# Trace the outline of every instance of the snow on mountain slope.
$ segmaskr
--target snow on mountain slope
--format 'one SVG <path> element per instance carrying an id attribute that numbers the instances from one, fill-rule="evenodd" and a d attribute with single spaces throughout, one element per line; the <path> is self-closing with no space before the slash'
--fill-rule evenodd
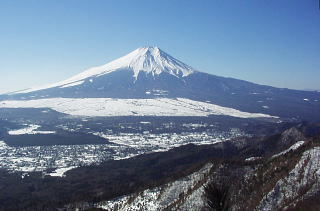
<path id="1" fill-rule="evenodd" d="M 113 200 L 97 203 L 96 207 L 108 210 L 128 211 L 135 210 L 145 211 L 154 210 L 195 210 L 202 210 L 205 203 L 204 201 L 203 192 L 204 192 L 203 187 L 207 182 L 209 177 L 208 176 L 210 170 L 213 164 L 206 164 L 203 168 L 196 172 L 188 176 L 173 182 L 164 185 L 156 188 L 150 189 L 145 190 L 139 193 L 129 195 L 117 198 Z"/>
<path id="2" fill-rule="evenodd" d="M 123 99 L 101 98 L 50 98 L 45 99 L 22 101 L 0 101 L 0 108 L 50 108 L 59 112 L 79 116 L 159 116 L 197 116 L 220 115 L 225 115 L 242 118 L 278 118 L 267 114 L 243 112 L 232 108 L 223 107 L 213 104 L 191 100 L 190 99 L 180 98 L 173 99 L 167 98 L 143 99 Z"/>
<path id="3" fill-rule="evenodd" d="M 300 160 L 293 169 L 289 172 L 288 176 L 278 181 L 275 186 L 262 200 L 256 210 L 264 210 L 268 211 L 275 210 L 281 210 L 285 207 L 289 207 L 289 206 L 297 203 L 297 201 L 302 200 L 307 196 L 318 192 L 319 188 L 320 172 L 320 147 L 316 147 L 304 152 Z"/>
<path id="4" fill-rule="evenodd" d="M 299 141 L 297 142 L 291 146 L 287 149 L 279 153 L 272 156 L 272 158 L 275 158 L 285 154 L 291 151 L 293 151 L 298 149 L 306 142 L 304 141 Z"/>
<path id="5" fill-rule="evenodd" d="M 163 72 L 168 73 L 177 77 L 182 77 L 187 76 L 195 71 L 193 68 L 185 64 L 169 55 L 161 50 L 157 47 L 143 47 L 137 49 L 126 55 L 120 58 L 101 66 L 91 68 L 75 76 L 61 82 L 56 83 L 40 87 L 28 89 L 16 92 L 12 94 L 27 93 L 49 88 L 60 87 L 62 88 L 74 86 L 82 84 L 84 79 L 97 77 L 113 72 L 117 70 L 121 70 L 126 69 L 132 71 L 135 79 L 136 79 L 141 71 L 143 72 L 150 73 L 153 75 L 158 75 Z"/>

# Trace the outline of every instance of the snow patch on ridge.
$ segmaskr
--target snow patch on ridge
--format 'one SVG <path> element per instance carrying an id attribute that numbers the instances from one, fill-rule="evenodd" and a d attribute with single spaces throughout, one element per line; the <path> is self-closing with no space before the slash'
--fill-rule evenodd
<path id="1" fill-rule="evenodd" d="M 300 148 L 305 142 L 303 141 L 298 141 L 298 142 L 292 145 L 292 146 L 285 150 L 280 153 L 273 155 L 272 158 L 278 157 L 287 153 L 291 151 L 294 151 Z"/>
<path id="2" fill-rule="evenodd" d="M 137 194 L 132 194 L 119 197 L 109 201 L 100 202 L 95 204 L 95 207 L 106 210 L 130 211 L 135 210 L 143 211 L 156 210 L 191 210 L 198 211 L 203 210 L 203 206 L 205 203 L 203 195 L 204 191 L 204 186 L 208 181 L 208 177 L 212 164 L 207 164 L 201 169 L 185 177 L 158 187 L 142 191 Z"/>
<path id="3" fill-rule="evenodd" d="M 270 115 L 258 113 L 252 113 L 244 112 L 231 108 L 224 107 L 213 104 L 182 98 L 170 99 L 172 98 L 141 99 L 123 99 L 101 98 L 50 98 L 45 99 L 22 101 L 4 101 L 0 102 L 0 108 L 50 108 L 59 112 L 79 116 L 89 116 L 93 117 L 98 116 L 197 116 L 220 115 L 225 115 L 242 118 L 279 118 Z"/>

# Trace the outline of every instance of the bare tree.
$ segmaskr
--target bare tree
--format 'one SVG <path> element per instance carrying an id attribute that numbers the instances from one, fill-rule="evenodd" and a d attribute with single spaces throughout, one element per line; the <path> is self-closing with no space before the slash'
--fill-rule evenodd
<path id="1" fill-rule="evenodd" d="M 207 207 L 209 210 L 218 211 L 229 211 L 231 206 L 230 201 L 230 195 L 229 191 L 230 189 L 228 185 L 224 182 L 216 182 L 212 181 L 204 187 L 205 192 L 204 195 L 206 199 L 206 203 Z"/>

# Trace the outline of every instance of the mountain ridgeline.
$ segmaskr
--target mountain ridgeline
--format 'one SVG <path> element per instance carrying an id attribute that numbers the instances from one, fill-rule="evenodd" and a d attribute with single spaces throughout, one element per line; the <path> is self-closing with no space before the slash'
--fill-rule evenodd
<path id="1" fill-rule="evenodd" d="M 300 91 L 255 84 L 250 82 L 229 78 L 221 77 L 198 71 L 178 60 L 156 47 L 144 47 L 136 50 L 123 57 L 101 66 L 92 68 L 64 81 L 47 86 L 37 88 L 33 88 L 0 96 L 1 100 L 28 100 L 48 98 L 115 98 L 134 99 L 157 98 L 161 97 L 170 98 L 184 98 L 216 104 L 222 106 L 233 108 L 243 111 L 255 113 L 263 113 L 292 120 L 301 120 L 316 121 L 320 120 L 320 92 L 312 91 Z"/>

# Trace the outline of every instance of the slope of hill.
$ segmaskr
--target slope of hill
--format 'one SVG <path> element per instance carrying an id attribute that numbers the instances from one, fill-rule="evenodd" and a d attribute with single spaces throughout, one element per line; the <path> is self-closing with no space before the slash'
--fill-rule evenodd
<path id="1" fill-rule="evenodd" d="M 202 185 L 207 186 L 211 184 L 222 184 L 227 181 L 229 195 L 227 199 L 233 210 L 270 210 L 305 206 L 305 200 L 313 200 L 319 191 L 319 183 L 318 166 L 320 141 L 319 136 L 320 131 L 318 126 L 299 125 L 276 135 L 265 137 L 239 138 L 226 142 L 203 146 L 188 145 L 173 149 L 168 151 L 141 155 L 130 159 L 115 161 L 108 161 L 98 165 L 77 168 L 66 172 L 66 176 L 61 178 L 47 176 L 43 176 L 39 173 L 32 173 L 22 176 L 18 173 L 11 173 L 1 172 L 1 179 L 0 208 L 10 210 L 32 210 L 39 209 L 54 210 L 59 207 L 68 210 L 82 209 L 87 210 L 95 207 L 106 208 L 117 206 L 119 210 L 130 210 L 131 206 L 137 206 L 143 210 L 149 210 L 155 208 L 173 208 L 170 210 L 185 210 L 192 206 L 196 210 L 200 210 L 206 205 L 205 190 Z M 313 137 L 303 131 L 317 131 Z M 299 146 L 293 147 L 297 142 Z"/>
<path id="2" fill-rule="evenodd" d="M 228 210 L 317 210 L 319 206 L 320 176 L 319 170 L 320 158 L 320 137 L 306 137 L 306 133 L 301 131 L 310 128 L 303 125 L 291 128 L 276 136 L 269 137 L 259 141 L 257 146 L 253 145 L 251 147 L 259 150 L 260 146 L 267 145 L 271 141 L 278 146 L 273 145 L 273 150 L 268 150 L 260 156 L 247 158 L 243 161 L 239 160 L 231 160 L 213 161 L 194 173 L 188 176 L 158 187 L 117 198 L 113 200 L 98 203 L 94 206 L 108 210 L 112 210 L 127 211 L 138 206 L 140 210 L 210 210 L 217 207 L 209 205 L 227 204 Z M 219 198 L 223 192 L 227 194 L 225 198 Z M 281 153 L 274 153 L 282 149 Z"/>

